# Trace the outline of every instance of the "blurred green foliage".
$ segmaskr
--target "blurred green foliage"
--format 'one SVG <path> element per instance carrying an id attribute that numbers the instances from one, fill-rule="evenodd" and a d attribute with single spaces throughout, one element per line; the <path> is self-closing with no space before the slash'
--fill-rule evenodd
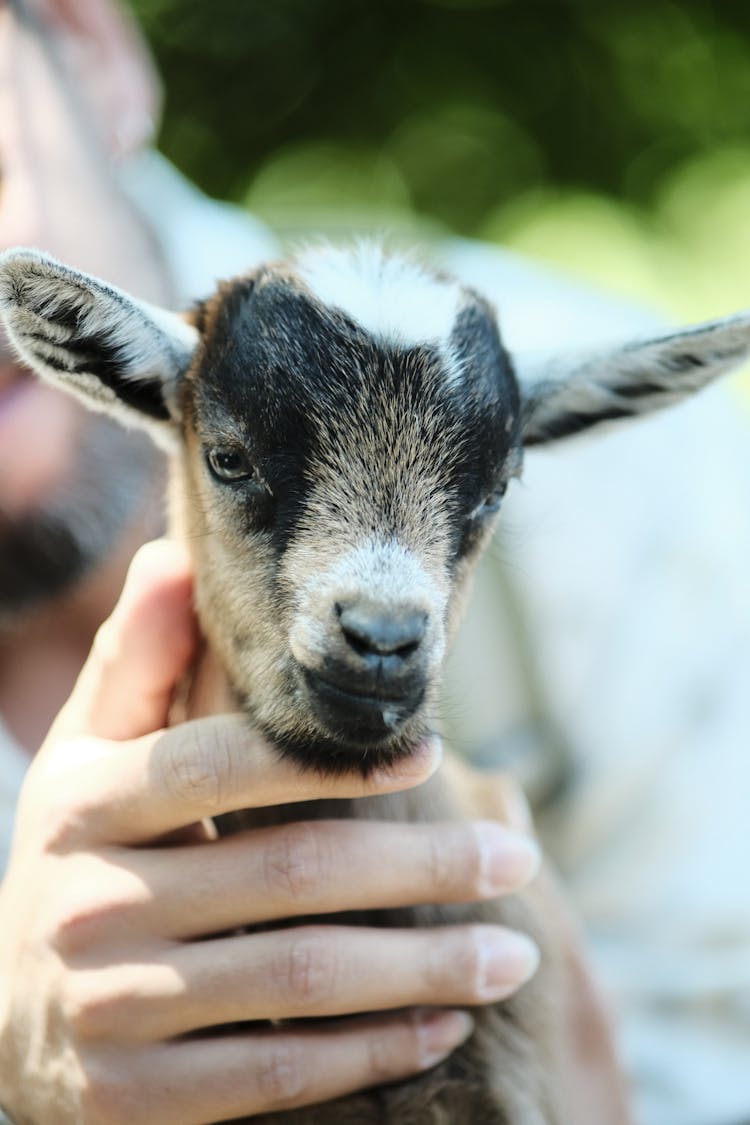
<path id="1" fill-rule="evenodd" d="M 260 216 L 281 227 L 329 221 L 392 224 L 416 213 L 458 233 L 495 239 L 686 315 L 707 315 L 750 300 L 750 27 L 750 3 L 695 0 L 211 0 L 135 0 L 134 6 L 154 50 L 168 90 L 161 146 L 190 176 L 211 193 L 247 202 Z"/>

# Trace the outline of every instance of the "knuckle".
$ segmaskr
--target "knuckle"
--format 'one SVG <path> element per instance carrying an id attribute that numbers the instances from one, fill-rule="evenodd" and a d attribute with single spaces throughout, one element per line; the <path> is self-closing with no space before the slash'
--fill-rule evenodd
<path id="1" fill-rule="evenodd" d="M 78 846 L 86 834 L 86 813 L 72 801 L 61 797 L 47 809 L 39 842 L 41 853 L 49 855 L 63 855 Z"/>
<path id="2" fill-rule="evenodd" d="M 424 962 L 423 983 L 426 995 L 435 995 L 450 999 L 475 998 L 479 992 L 483 963 L 480 931 L 479 927 L 468 926 L 452 932 L 446 930 L 432 945 Z"/>
<path id="3" fill-rule="evenodd" d="M 299 1011 L 316 1010 L 321 1002 L 332 997 L 336 980 L 336 958 L 333 941 L 321 932 L 307 931 L 293 938 L 281 957 L 276 974 L 279 987 L 287 997 L 292 1007 Z"/>
<path id="4" fill-rule="evenodd" d="M 280 1038 L 269 1046 L 267 1054 L 260 1063 L 257 1078 L 260 1096 L 267 1108 L 271 1110 L 289 1108 L 302 1103 L 312 1084 L 312 1071 L 309 1058 L 301 1043 Z"/>
<path id="5" fill-rule="evenodd" d="M 456 861 L 451 849 L 447 844 L 445 835 L 431 831 L 428 839 L 427 860 L 427 876 L 430 885 L 437 896 L 448 894 L 456 887 Z"/>
<path id="6" fill-rule="evenodd" d="M 46 920 L 46 938 L 52 948 L 64 958 L 79 954 L 97 945 L 107 934 L 122 935 L 133 923 L 134 917 L 141 907 L 145 892 L 136 879 L 124 876 L 122 871 L 113 872 L 107 863 L 102 871 L 99 857 L 92 855 L 74 856 L 71 872 L 57 896 L 53 894 L 43 916 Z"/>
<path id="7" fill-rule="evenodd" d="M 478 830 L 475 828 L 464 833 L 463 868 L 463 873 L 466 892 L 473 897 L 483 895 L 484 891 L 486 862 L 483 844 Z"/>
<path id="8" fill-rule="evenodd" d="M 484 860 L 481 840 L 477 830 L 460 828 L 448 831 L 430 832 L 427 859 L 427 877 L 436 894 L 450 900 L 459 897 L 462 902 L 480 895 L 483 884 Z"/>
<path id="9" fill-rule="evenodd" d="M 143 1117 L 134 1118 L 133 1091 L 124 1081 L 122 1072 L 105 1061 L 100 1052 L 84 1060 L 83 1069 L 83 1084 L 80 1096 L 80 1104 L 79 1119 L 82 1125 L 129 1125 L 134 1119 L 143 1120 Z M 141 1102 L 141 1113 L 144 1108 Z"/>
<path id="10" fill-rule="evenodd" d="M 63 1004 L 65 1020 L 75 1040 L 81 1043 L 101 1043 L 113 1039 L 121 1028 L 128 1026 L 128 1005 L 126 995 L 103 976 L 95 972 L 81 971 L 70 975 Z"/>
<path id="11" fill-rule="evenodd" d="M 330 869 L 330 858 L 327 854 L 319 832 L 309 823 L 300 823 L 284 827 L 276 832 L 268 846 L 264 859 L 264 875 L 267 893 L 272 901 L 277 900 L 297 902 L 309 900 L 324 882 Z"/>
<path id="12" fill-rule="evenodd" d="M 231 764 L 231 756 L 228 745 L 217 730 L 209 725 L 188 737 L 165 739 L 162 748 L 161 770 L 163 782 L 170 798 L 188 806 L 192 810 L 204 810 L 209 812 L 219 807 Z"/>
<path id="13" fill-rule="evenodd" d="M 460 948 L 456 960 L 456 976 L 455 980 L 462 993 L 467 995 L 470 999 L 481 1000 L 484 974 L 485 974 L 485 938 L 483 929 L 478 926 L 468 927 L 467 932 L 460 942 Z"/>
<path id="14" fill-rule="evenodd" d="M 417 1069 L 417 1058 L 416 1031 L 411 1035 L 411 1050 L 402 1054 L 398 1062 L 394 1056 L 393 1047 L 391 1037 L 382 1029 L 369 1034 L 365 1042 L 368 1073 L 373 1083 L 379 1084 L 392 1079 L 406 1068 L 408 1070 L 413 1055 L 413 1069 Z"/>
<path id="15" fill-rule="evenodd" d="M 78 898 L 66 901 L 56 908 L 49 934 L 50 945 L 62 956 L 69 957 L 83 953 L 97 945 L 103 936 L 112 933 L 122 933 L 128 925 L 131 907 L 122 901 L 102 900 L 83 894 Z"/>
<path id="16" fill-rule="evenodd" d="M 57 905 L 53 913 L 53 918 L 49 927 L 49 939 L 51 947 L 64 956 L 69 956 L 83 952 L 95 943 L 108 911 L 101 902 L 94 901 L 89 897 L 81 896 L 75 899 L 65 901 Z"/>

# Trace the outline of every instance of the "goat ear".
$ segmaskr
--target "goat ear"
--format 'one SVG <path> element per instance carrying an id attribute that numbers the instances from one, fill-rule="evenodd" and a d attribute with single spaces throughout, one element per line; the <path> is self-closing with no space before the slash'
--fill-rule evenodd
<path id="1" fill-rule="evenodd" d="M 676 403 L 747 360 L 750 355 L 750 314 L 746 313 L 578 357 L 572 361 L 563 358 L 545 363 L 524 363 L 523 356 L 515 359 L 523 400 L 523 438 L 525 446 L 534 446 L 570 436 L 600 424 L 635 417 Z"/>
<path id="2" fill-rule="evenodd" d="M 199 340 L 198 331 L 176 315 L 139 301 L 107 283 L 63 265 L 52 258 L 30 249 L 16 249 L 0 254 L 0 313 L 9 338 L 22 360 L 46 380 L 82 399 L 87 405 L 120 418 L 124 422 L 150 428 L 157 438 L 167 436 L 177 416 L 176 385 L 188 366 Z"/>

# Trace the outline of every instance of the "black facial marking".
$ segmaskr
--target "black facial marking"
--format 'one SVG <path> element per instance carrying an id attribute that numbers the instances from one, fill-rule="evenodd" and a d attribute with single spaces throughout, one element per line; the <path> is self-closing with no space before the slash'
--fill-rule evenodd
<path id="1" fill-rule="evenodd" d="M 193 316 L 203 327 L 202 344 L 180 392 L 183 418 L 207 455 L 211 449 L 240 449 L 269 490 L 262 510 L 243 482 L 212 485 L 235 531 L 247 535 L 246 559 L 252 571 L 255 549 L 262 543 L 262 582 L 268 582 L 282 631 L 297 612 L 298 574 L 314 577 L 318 553 L 343 551 L 392 544 L 422 560 L 429 575 L 445 577 L 482 542 L 507 481 L 519 464 L 521 412 L 518 386 L 488 304 L 468 291 L 449 340 L 406 347 L 372 335 L 342 312 L 324 305 L 282 266 L 261 268 L 254 283 L 232 282 Z M 338 653 L 321 648 L 318 661 L 306 671 L 318 677 L 280 688 L 283 671 L 261 704 L 262 684 L 244 686 L 243 706 L 282 752 L 304 766 L 330 774 L 354 768 L 366 773 L 411 753 L 423 733 L 431 678 L 395 690 L 367 680 Z M 250 654 L 258 641 L 252 628 L 236 645 Z M 280 667 L 291 658 L 282 632 Z M 285 567 L 285 552 L 293 548 L 293 568 Z M 245 575 L 238 566 L 235 580 L 242 584 Z"/>
<path id="2" fill-rule="evenodd" d="M 195 401 L 196 424 L 203 441 L 216 429 L 235 432 L 273 495 L 274 513 L 268 528 L 277 552 L 283 552 L 303 519 L 311 491 L 322 477 L 333 483 L 327 492 L 327 515 L 340 524 L 371 510 L 373 533 L 399 538 L 409 520 L 430 524 L 429 503 L 442 505 L 452 527 L 452 553 L 456 559 L 470 546 L 466 521 L 484 498 L 502 487 L 502 466 L 519 444 L 520 396 L 490 308 L 479 298 L 469 301 L 457 320 L 451 343 L 452 364 L 433 346 L 402 348 L 378 342 L 341 312 L 320 305 L 293 281 L 261 273 L 254 287 L 243 282 L 225 290 L 222 306 L 206 334 Z"/>
<path id="3" fill-rule="evenodd" d="M 413 751 L 420 738 L 430 733 L 425 729 L 394 739 L 381 745 L 357 747 L 322 736 L 281 734 L 260 724 L 262 732 L 285 758 L 292 759 L 299 768 L 326 776 L 338 776 L 356 771 L 366 778 L 376 771 L 390 768 Z M 251 700 L 239 698 L 243 709 L 252 711 Z"/>
<path id="4" fill-rule="evenodd" d="M 502 375 L 510 372 L 511 366 L 508 354 L 502 346 L 496 321 L 491 308 L 485 300 L 475 294 L 473 300 L 458 312 L 451 338 L 451 342 L 463 370 L 466 384 L 471 387 L 487 384 L 488 388 L 504 392 L 503 404 L 511 415 L 518 415 L 518 396 L 514 381 L 501 379 Z"/>
<path id="5" fill-rule="evenodd" d="M 472 448 L 472 460 L 466 467 L 456 532 L 456 562 L 472 551 L 483 535 L 486 523 L 496 512 L 507 486 L 509 470 L 516 471 L 521 445 L 521 412 L 519 391 L 510 359 L 501 342 L 495 317 L 489 304 L 475 294 L 474 299 L 460 311 L 450 340 L 462 368 L 458 394 L 464 402 L 462 408 Z"/>

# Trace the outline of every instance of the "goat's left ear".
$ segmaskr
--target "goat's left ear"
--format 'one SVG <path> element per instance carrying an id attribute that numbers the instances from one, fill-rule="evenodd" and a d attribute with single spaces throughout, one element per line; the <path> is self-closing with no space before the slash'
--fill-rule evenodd
<path id="1" fill-rule="evenodd" d="M 639 416 L 675 403 L 700 389 L 720 375 L 742 365 L 750 356 L 750 314 L 745 313 L 568 360 L 564 357 L 545 363 L 525 363 L 523 356 L 516 357 L 516 367 L 522 394 L 524 445 L 533 446 L 570 436 L 600 424 Z"/>
<path id="2" fill-rule="evenodd" d="M 111 285 L 66 266 L 35 250 L 17 249 L 0 254 L 0 313 L 9 338 L 23 360 L 44 379 L 76 395 L 91 407 L 112 414 L 127 423 L 149 428 L 156 438 L 167 436 L 177 416 L 176 385 L 188 366 L 199 341 L 198 331 L 176 315 L 139 301 Z"/>

